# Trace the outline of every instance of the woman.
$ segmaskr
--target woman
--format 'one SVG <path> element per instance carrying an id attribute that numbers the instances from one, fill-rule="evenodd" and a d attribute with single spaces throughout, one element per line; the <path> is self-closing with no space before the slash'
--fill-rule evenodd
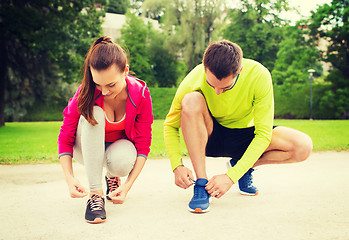
<path id="1" fill-rule="evenodd" d="M 145 82 L 128 75 L 129 69 L 126 52 L 118 45 L 112 42 L 109 37 L 100 37 L 92 45 L 86 57 L 84 65 L 84 74 L 82 83 L 74 96 L 69 102 L 63 113 L 64 118 L 58 139 L 59 158 L 63 169 L 70 194 L 72 198 L 82 198 L 89 195 L 85 216 L 86 221 L 90 223 L 98 223 L 106 221 L 105 202 L 102 186 L 102 179 L 103 165 L 107 169 L 105 178 L 107 185 L 106 198 L 116 204 L 122 204 L 125 200 L 126 196 L 142 169 L 149 153 L 151 141 L 151 125 L 153 121 L 152 106 L 150 94 Z M 72 157 L 79 162 L 84 164 L 89 184 L 89 191 L 73 176 Z M 124 183 L 120 185 L 120 177 L 128 176 Z"/>

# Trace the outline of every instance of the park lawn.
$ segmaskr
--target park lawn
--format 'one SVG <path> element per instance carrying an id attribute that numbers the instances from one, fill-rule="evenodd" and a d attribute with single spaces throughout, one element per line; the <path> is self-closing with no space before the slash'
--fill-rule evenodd
<path id="1" fill-rule="evenodd" d="M 54 122 L 7 122 L 5 126 L 0 128 L 0 164 L 18 164 L 41 163 L 47 163 L 58 162 L 57 155 L 57 139 L 60 127 L 62 123 L 56 121 Z M 285 120 L 275 119 L 275 125 L 291 127 L 306 133 L 313 139 L 314 147 L 314 151 L 349 151 L 349 120 Z M 163 131 L 163 124 L 164 120 L 155 120 L 153 126 L 153 137 L 151 149 L 149 156 L 150 159 L 162 158 L 166 158 L 167 155 L 164 144 Z M 184 156 L 187 152 L 183 140 L 181 142 L 181 150 Z"/>
<path id="2" fill-rule="evenodd" d="M 294 120 L 280 119 L 276 119 L 274 122 L 275 125 L 291 127 L 307 134 L 312 138 L 314 147 L 313 146 L 313 151 L 349 151 L 349 120 Z"/>

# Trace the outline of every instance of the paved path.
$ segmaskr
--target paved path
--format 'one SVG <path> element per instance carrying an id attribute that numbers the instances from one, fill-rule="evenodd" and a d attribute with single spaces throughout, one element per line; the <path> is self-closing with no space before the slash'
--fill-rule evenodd
<path id="1" fill-rule="evenodd" d="M 168 159 L 149 160 L 140 176 L 129 193 L 125 203 L 117 206 L 110 203 L 106 205 L 108 219 L 105 223 L 94 225 L 85 223 L 84 219 L 85 203 L 87 199 L 70 199 L 60 166 L 56 164 L 42 165 L 0 166 L 1 205 L 0 210 L 0 239 L 75 239 L 131 239 L 190 239 L 197 240 L 216 239 L 253 240 L 257 239 L 276 240 L 327 240 L 331 239 L 342 240 L 349 240 L 349 152 L 325 152 L 321 153 L 313 153 L 307 161 L 296 164 L 263 166 L 254 172 L 255 183 L 261 192 L 256 198 L 239 195 L 235 186 L 222 198 L 212 200 L 210 213 L 204 214 L 193 214 L 187 211 L 187 204 L 192 195 L 192 190 L 182 190 L 174 185 Z M 209 177 L 226 171 L 225 166 L 226 159 L 208 159 L 207 165 Z M 82 165 L 74 164 L 76 175 L 86 186 L 86 179 Z M 184 161 L 188 165 L 188 158 Z"/>

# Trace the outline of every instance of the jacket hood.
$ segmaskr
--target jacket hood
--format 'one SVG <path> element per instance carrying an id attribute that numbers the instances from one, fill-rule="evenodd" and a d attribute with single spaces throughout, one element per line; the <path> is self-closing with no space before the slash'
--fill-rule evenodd
<path id="1" fill-rule="evenodd" d="M 132 76 L 128 75 L 126 79 L 127 85 L 127 91 L 129 98 L 129 99 L 134 106 L 137 107 L 142 98 L 145 98 L 144 93 L 146 89 L 146 82 Z"/>

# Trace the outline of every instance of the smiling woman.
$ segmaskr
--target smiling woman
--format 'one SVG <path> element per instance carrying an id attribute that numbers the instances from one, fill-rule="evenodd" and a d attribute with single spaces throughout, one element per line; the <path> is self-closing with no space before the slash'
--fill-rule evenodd
<path id="1" fill-rule="evenodd" d="M 116 204 L 121 204 L 125 201 L 126 197 L 134 182 L 142 170 L 150 150 L 151 138 L 151 126 L 153 122 L 152 105 L 149 91 L 145 82 L 128 75 L 129 69 L 126 52 L 108 37 L 99 37 L 91 47 L 86 58 L 84 68 L 84 76 L 80 87 L 63 112 L 64 118 L 58 141 L 59 158 L 65 175 L 71 197 L 76 198 L 82 198 L 89 194 L 90 199 L 88 201 L 85 216 L 85 220 L 90 223 L 98 223 L 106 221 L 105 200 L 102 188 L 101 176 L 103 171 L 103 166 L 106 166 L 107 173 L 105 177 L 107 185 L 106 198 Z M 79 162 L 85 165 L 89 186 L 89 191 L 73 176 L 72 157 Z M 120 178 L 127 176 L 125 183 L 121 185 Z"/>
<path id="2" fill-rule="evenodd" d="M 124 72 L 120 72 L 115 63 L 108 68 L 104 70 L 99 71 L 91 67 L 91 71 L 93 82 L 95 83 L 97 90 L 101 91 L 101 92 L 104 97 L 104 102 L 102 106 L 104 110 L 106 115 L 111 122 L 116 122 L 121 120 L 125 116 L 126 110 L 127 91 L 127 87 L 125 79 L 128 74 L 129 65 L 126 65 Z"/>
<path id="3" fill-rule="evenodd" d="M 125 71 L 120 72 L 116 65 L 114 64 L 108 68 L 104 70 L 97 70 L 92 67 L 90 68 L 91 72 L 93 81 L 95 84 L 97 89 L 102 92 L 102 95 L 109 98 L 115 97 L 120 93 L 124 91 L 125 93 L 126 91 L 126 84 L 125 79 L 128 74 L 128 70 L 129 68 L 127 64 L 124 70 Z"/>

